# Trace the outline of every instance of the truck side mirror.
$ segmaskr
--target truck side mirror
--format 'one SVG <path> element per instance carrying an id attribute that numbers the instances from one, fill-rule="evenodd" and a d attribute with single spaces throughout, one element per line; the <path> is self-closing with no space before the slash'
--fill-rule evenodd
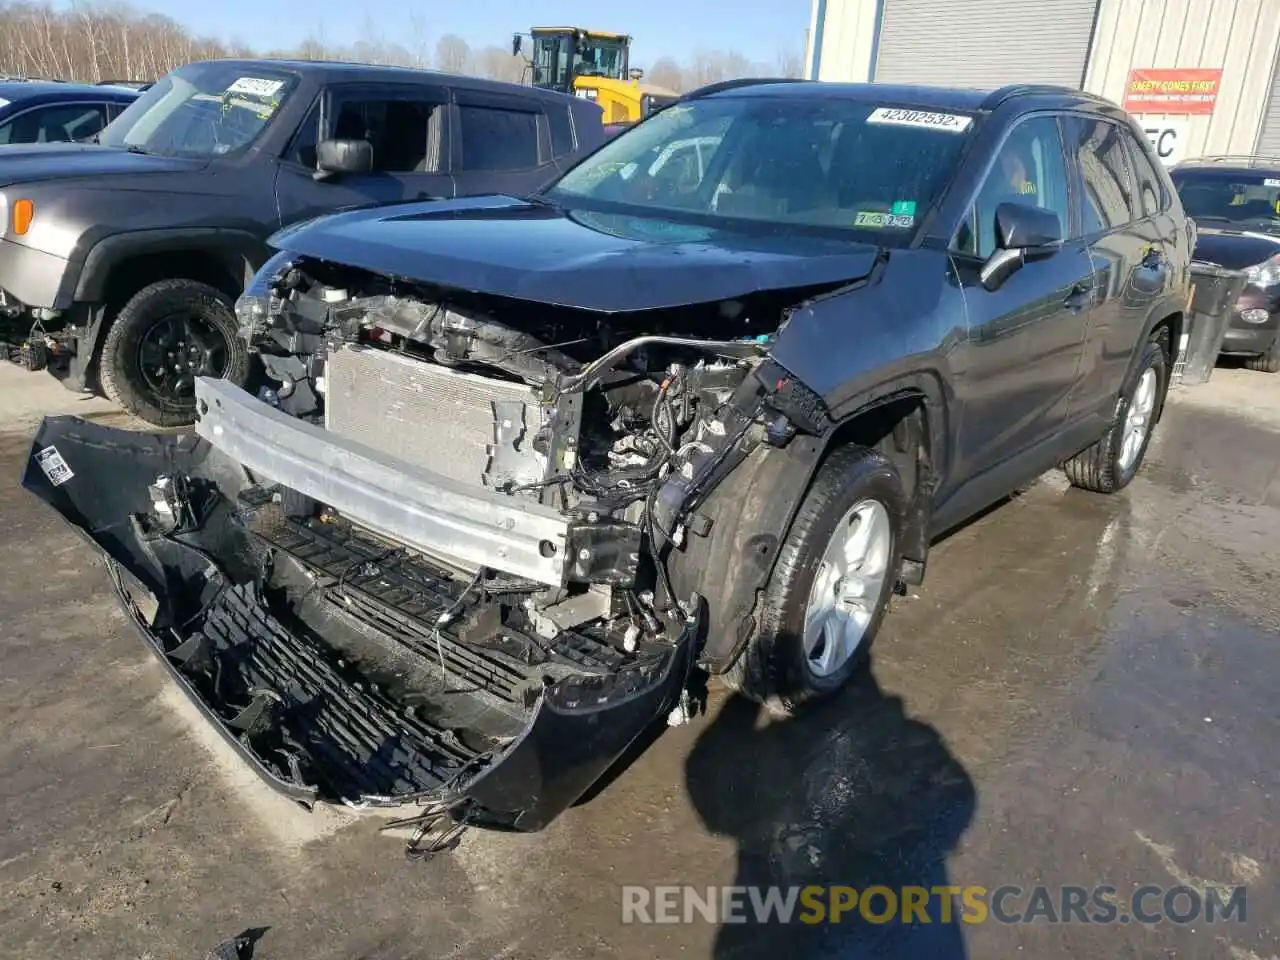
<path id="1" fill-rule="evenodd" d="M 979 274 L 982 285 L 989 291 L 994 291 L 1027 262 L 1045 258 L 1057 252 L 1063 241 L 1062 224 L 1056 212 L 1022 203 L 1008 202 L 998 204 L 995 213 L 995 232 L 997 248 L 983 265 Z"/>
<path id="2" fill-rule="evenodd" d="M 361 174 L 373 172 L 373 146 L 368 140 L 331 139 L 319 142 L 316 147 L 317 167 L 314 179 L 325 180 L 344 174 Z"/>
<path id="3" fill-rule="evenodd" d="M 522 48 L 522 35 L 518 33 L 513 34 L 512 47 L 512 56 L 515 57 L 520 55 Z"/>

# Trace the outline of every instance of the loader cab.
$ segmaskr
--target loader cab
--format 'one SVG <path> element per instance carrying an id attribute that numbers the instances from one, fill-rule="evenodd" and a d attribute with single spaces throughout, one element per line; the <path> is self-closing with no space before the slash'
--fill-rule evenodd
<path id="1" fill-rule="evenodd" d="M 580 77 L 627 82 L 631 80 L 629 58 L 630 36 L 565 27 L 561 28 L 532 28 L 531 33 L 533 43 L 532 66 L 534 86 L 570 93 L 575 93 L 575 82 Z M 520 47 L 517 36 L 516 51 Z"/>

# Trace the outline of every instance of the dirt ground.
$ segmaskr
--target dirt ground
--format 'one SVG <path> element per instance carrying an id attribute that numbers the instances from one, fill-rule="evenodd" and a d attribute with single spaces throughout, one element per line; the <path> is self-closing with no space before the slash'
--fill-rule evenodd
<path id="1" fill-rule="evenodd" d="M 106 403 L 72 397 L 46 377 L 0 365 L 0 548 L 4 561 L 0 675 L 0 937 L 4 957 L 199 960 L 221 940 L 250 929 L 257 960 L 459 958 L 956 957 L 1156 957 L 1276 960 L 1280 947 L 1276 894 L 1280 857 L 1280 377 L 1220 368 L 1208 384 L 1176 391 L 1141 475 L 1124 494 L 1106 499 L 1070 489 L 1054 474 L 942 542 L 932 555 L 926 584 L 894 603 L 866 681 L 804 718 L 780 724 L 715 690 L 709 715 L 668 731 L 601 794 L 533 837 L 470 833 L 452 855 L 411 864 L 375 821 L 302 811 L 260 785 L 181 698 L 119 612 L 102 568 L 88 548 L 17 482 L 33 426 L 44 412 L 73 412 L 116 423 Z M 1121 897 L 1141 885 L 1247 885 L 1247 916 L 1226 922 L 772 925 L 622 924 L 622 885 L 849 885 L 1114 886 Z"/>

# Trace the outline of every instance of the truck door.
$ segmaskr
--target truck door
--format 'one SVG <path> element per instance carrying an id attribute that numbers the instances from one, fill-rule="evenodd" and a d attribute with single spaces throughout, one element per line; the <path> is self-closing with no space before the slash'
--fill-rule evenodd
<path id="1" fill-rule="evenodd" d="M 277 199 L 282 225 L 326 213 L 366 206 L 429 199 L 446 199 L 455 196 L 450 166 L 449 90 L 445 86 L 417 84 L 357 84 L 335 86 L 323 92 L 287 147 L 277 177 Z M 315 179 L 317 140 L 325 138 L 367 140 L 373 147 L 374 170 L 366 174 L 343 174 L 320 180 Z"/>
<path id="2" fill-rule="evenodd" d="M 1068 171 L 1058 117 L 1041 114 L 1021 120 L 1012 127 L 996 155 L 953 244 L 953 260 L 963 287 L 970 331 L 959 362 L 957 386 L 961 408 L 958 451 L 960 475 L 978 478 L 994 470 L 1035 473 L 1064 423 L 1081 355 L 1093 294 L 1093 268 L 1086 241 L 1068 239 L 1055 254 L 1025 263 L 995 290 L 987 290 L 978 279 L 981 267 L 996 249 L 995 208 L 1010 201 L 1055 211 L 1067 238 L 1075 234 Z"/>

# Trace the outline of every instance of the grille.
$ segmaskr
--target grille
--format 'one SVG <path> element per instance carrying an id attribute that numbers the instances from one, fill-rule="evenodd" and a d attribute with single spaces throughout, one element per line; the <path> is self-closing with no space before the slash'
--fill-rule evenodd
<path id="1" fill-rule="evenodd" d="M 542 479 L 545 467 L 530 445 L 542 416 L 536 395 L 527 385 L 485 378 L 373 348 L 344 347 L 331 351 L 326 362 L 325 428 L 406 462 L 466 483 L 485 485 L 491 462 L 497 472 L 523 483 Z M 500 412 L 505 427 L 499 434 L 497 417 Z M 504 441 L 494 457 L 499 435 Z"/>

